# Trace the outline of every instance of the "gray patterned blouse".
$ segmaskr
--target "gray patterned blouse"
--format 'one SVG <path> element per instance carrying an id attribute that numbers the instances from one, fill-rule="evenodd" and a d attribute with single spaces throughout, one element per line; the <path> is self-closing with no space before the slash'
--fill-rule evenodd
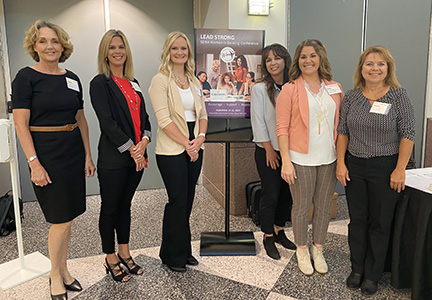
<path id="1" fill-rule="evenodd" d="M 381 156 L 390 156 L 398 153 L 401 137 L 414 141 L 415 133 L 415 120 L 414 109 L 412 104 L 405 89 L 401 88 L 396 89 L 391 87 L 387 93 L 377 101 L 391 104 L 390 110 L 386 115 L 369 112 L 371 108 L 369 101 L 363 94 L 360 89 L 354 89 L 350 90 L 346 93 L 342 103 L 339 123 L 338 128 L 338 134 L 348 136 L 349 140 L 347 150 L 353 155 L 357 157 L 366 158 Z"/>

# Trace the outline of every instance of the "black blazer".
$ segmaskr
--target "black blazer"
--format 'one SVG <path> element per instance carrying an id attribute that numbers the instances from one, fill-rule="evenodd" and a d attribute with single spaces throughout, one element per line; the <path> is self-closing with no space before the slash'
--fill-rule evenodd
<path id="1" fill-rule="evenodd" d="M 101 132 L 98 148 L 98 154 L 97 167 L 103 169 L 112 169 L 135 166 L 135 162 L 130 155 L 129 151 L 123 149 L 123 153 L 118 149 L 127 143 L 132 141 L 135 145 L 135 132 L 132 119 L 126 99 L 120 89 L 111 77 L 107 78 L 104 74 L 99 74 L 93 78 L 90 84 L 90 92 L 91 102 L 98 118 Z M 137 92 L 141 100 L 141 138 L 145 135 L 151 135 L 151 127 L 145 105 L 144 98 L 141 92 Z M 135 78 L 134 82 L 139 83 Z M 147 150 L 144 155 L 147 157 Z"/>

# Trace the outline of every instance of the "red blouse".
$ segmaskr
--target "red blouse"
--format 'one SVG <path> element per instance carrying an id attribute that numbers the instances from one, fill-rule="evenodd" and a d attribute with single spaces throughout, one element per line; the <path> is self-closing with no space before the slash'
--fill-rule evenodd
<path id="1" fill-rule="evenodd" d="M 134 127 L 135 135 L 135 144 L 141 141 L 141 122 L 140 118 L 141 110 L 141 99 L 139 95 L 132 87 L 131 83 L 126 79 L 122 79 L 116 76 L 112 76 L 117 85 L 122 92 L 127 102 L 132 119 Z"/>

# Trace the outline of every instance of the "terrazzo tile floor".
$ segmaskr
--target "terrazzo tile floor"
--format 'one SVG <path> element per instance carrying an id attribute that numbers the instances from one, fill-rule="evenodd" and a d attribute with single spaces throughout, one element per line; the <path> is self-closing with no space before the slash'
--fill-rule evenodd
<path id="1" fill-rule="evenodd" d="M 339 197 L 337 218 L 331 221 L 324 251 L 329 267 L 329 272 L 324 275 L 315 273 L 311 276 L 305 276 L 298 269 L 294 252 L 280 247 L 281 260 L 273 260 L 266 255 L 262 243 L 262 234 L 247 216 L 230 216 L 230 227 L 232 231 L 254 231 L 257 252 L 256 256 L 199 256 L 200 233 L 204 231 L 224 231 L 224 211 L 203 186 L 198 186 L 191 221 L 193 254 L 200 262 L 198 266 L 188 267 L 187 273 L 174 273 L 162 265 L 158 257 L 162 223 L 163 208 L 167 198 L 164 189 L 139 191 L 135 194 L 132 209 L 131 240 L 130 244 L 135 261 L 144 268 L 144 275 L 134 276 L 129 283 L 117 283 L 105 274 L 98 230 L 98 215 L 100 204 L 100 196 L 88 196 L 87 201 L 87 211 L 74 222 L 69 254 L 68 266 L 72 274 L 78 278 L 85 289 L 81 292 L 68 292 L 69 299 L 178 299 L 195 300 L 241 299 L 274 300 L 305 299 L 410 299 L 410 290 L 398 290 L 390 287 L 390 276 L 387 272 L 379 284 L 378 292 L 374 296 L 365 298 L 359 290 L 353 292 L 345 287 L 345 280 L 350 271 L 347 235 L 348 214 L 344 197 Z M 25 253 L 39 252 L 48 256 L 47 237 L 49 225 L 45 222 L 37 202 L 24 203 L 23 237 Z M 0 291 L 0 299 L 49 299 L 48 273 L 40 277 L 5 291 Z M 0 264 L 17 258 L 16 233 L 0 238 Z M 292 239 L 292 229 L 288 223 L 285 230 L 288 237 Z"/>

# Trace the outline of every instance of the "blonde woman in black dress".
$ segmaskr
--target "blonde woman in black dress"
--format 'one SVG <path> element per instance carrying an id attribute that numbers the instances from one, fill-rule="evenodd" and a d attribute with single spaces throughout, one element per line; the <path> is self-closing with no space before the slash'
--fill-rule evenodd
<path id="1" fill-rule="evenodd" d="M 38 20 L 27 31 L 23 46 L 37 63 L 33 66 L 20 69 L 12 85 L 13 116 L 18 137 L 28 161 L 34 190 L 47 222 L 51 223 L 48 239 L 48 245 L 51 263 L 50 282 L 51 299 L 67 299 L 66 290 L 77 291 L 82 290 L 80 283 L 69 273 L 66 261 L 72 221 L 85 211 L 85 176 L 90 177 L 94 175 L 95 169 L 90 152 L 88 126 L 83 110 L 82 86 L 79 79 L 73 72 L 59 67 L 59 62 L 64 62 L 72 53 L 73 47 L 69 40 L 69 35 L 57 25 Z"/>

